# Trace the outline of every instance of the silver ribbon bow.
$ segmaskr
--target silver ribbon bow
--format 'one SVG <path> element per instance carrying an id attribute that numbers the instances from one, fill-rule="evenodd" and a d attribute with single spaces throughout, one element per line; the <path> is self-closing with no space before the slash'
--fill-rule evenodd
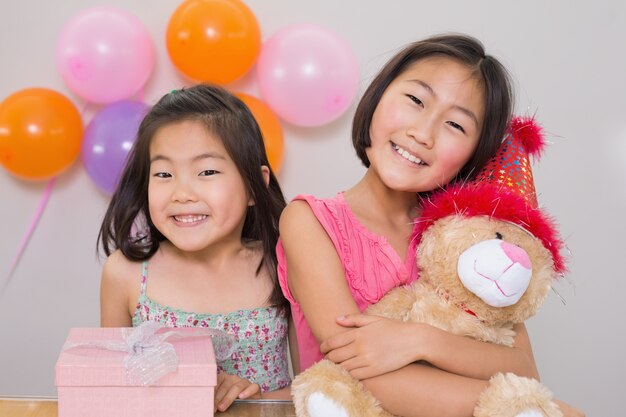
<path id="1" fill-rule="evenodd" d="M 127 352 L 123 362 L 129 384 L 145 386 L 153 384 L 166 374 L 176 371 L 178 367 L 178 357 L 172 344 L 165 341 L 184 338 L 208 336 L 212 337 L 216 360 L 222 361 L 230 357 L 234 350 L 237 339 L 236 336 L 214 329 L 199 328 L 192 333 L 179 329 L 156 333 L 165 326 L 157 322 L 147 321 L 136 327 L 122 329 L 123 341 L 108 340 L 104 341 L 80 342 L 75 343 L 69 342 L 64 345 L 63 350 L 79 347 L 94 348 L 101 348 L 109 350 Z"/>

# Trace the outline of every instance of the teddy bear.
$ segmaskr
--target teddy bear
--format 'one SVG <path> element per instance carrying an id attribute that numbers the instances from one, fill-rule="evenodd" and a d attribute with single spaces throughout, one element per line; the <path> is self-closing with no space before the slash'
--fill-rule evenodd
<path id="1" fill-rule="evenodd" d="M 539 157 L 545 145 L 541 126 L 532 118 L 514 117 L 497 153 L 471 182 L 453 184 L 424 198 L 418 226 L 420 230 L 417 251 L 419 279 L 412 284 L 392 290 L 378 302 L 367 309 L 365 313 L 406 321 L 423 322 L 450 332 L 488 342 L 511 346 L 515 336 L 513 324 L 523 322 L 535 314 L 548 294 L 553 280 L 564 274 L 566 267 L 561 252 L 563 244 L 552 219 L 537 203 L 529 156 Z M 341 367 L 325 358 L 297 376 L 293 381 L 292 392 L 297 417 L 373 417 L 390 416 L 364 387 Z M 562 417 L 549 389 L 536 380 L 508 373 L 493 375 L 474 409 L 474 417 Z"/>

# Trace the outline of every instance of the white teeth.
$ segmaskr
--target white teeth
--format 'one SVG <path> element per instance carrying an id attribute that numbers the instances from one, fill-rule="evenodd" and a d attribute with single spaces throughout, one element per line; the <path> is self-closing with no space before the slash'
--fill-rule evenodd
<path id="1" fill-rule="evenodd" d="M 394 143 L 394 148 L 397 153 L 409 161 L 418 165 L 425 165 L 422 161 L 422 160 L 412 155 L 406 150 L 402 148 L 395 144 Z"/>
<path id="2" fill-rule="evenodd" d="M 174 216 L 174 219 L 179 222 L 184 223 L 191 223 L 203 220 L 208 216 L 204 215 L 186 215 L 184 216 Z"/>

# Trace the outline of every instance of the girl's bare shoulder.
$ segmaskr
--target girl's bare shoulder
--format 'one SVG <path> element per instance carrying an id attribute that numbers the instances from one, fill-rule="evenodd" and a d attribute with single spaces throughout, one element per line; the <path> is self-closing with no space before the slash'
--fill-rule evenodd
<path id="1" fill-rule="evenodd" d="M 102 280 L 116 283 L 118 284 L 127 283 L 129 277 L 138 277 L 141 273 L 141 262 L 136 261 L 132 261 L 125 257 L 120 250 L 116 250 L 105 261 L 102 272 Z"/>
<path id="2" fill-rule="evenodd" d="M 309 204 L 305 201 L 300 200 L 296 200 L 289 203 L 283 211 L 280 218 L 279 229 L 281 237 L 296 237 L 309 230 L 312 228 L 322 228 L 318 220 L 315 216 Z"/>

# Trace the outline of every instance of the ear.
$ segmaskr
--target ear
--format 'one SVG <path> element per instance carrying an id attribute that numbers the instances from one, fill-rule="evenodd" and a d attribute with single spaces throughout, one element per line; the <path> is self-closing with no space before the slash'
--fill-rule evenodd
<path id="1" fill-rule="evenodd" d="M 268 166 L 264 165 L 261 166 L 261 171 L 263 176 L 266 187 L 269 187 L 270 175 L 270 170 Z"/>
<path id="2" fill-rule="evenodd" d="M 266 187 L 269 187 L 270 175 L 270 171 L 268 167 L 269 166 L 263 165 L 261 167 L 261 171 Z M 248 206 L 254 206 L 255 202 L 253 198 L 251 197 L 250 197 L 248 202 Z"/>

